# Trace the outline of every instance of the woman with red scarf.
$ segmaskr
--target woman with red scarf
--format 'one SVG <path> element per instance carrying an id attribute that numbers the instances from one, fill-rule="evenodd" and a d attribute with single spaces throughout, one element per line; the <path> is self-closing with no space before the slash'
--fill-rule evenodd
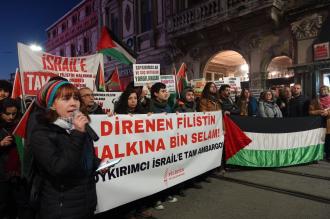
<path id="1" fill-rule="evenodd" d="M 312 115 L 319 115 L 325 117 L 327 122 L 326 130 L 325 147 L 324 145 L 325 151 L 325 157 L 327 161 L 330 161 L 330 102 L 329 87 L 325 86 L 321 86 L 320 89 L 320 96 L 313 100 L 310 105 L 309 108 L 309 114 Z"/>

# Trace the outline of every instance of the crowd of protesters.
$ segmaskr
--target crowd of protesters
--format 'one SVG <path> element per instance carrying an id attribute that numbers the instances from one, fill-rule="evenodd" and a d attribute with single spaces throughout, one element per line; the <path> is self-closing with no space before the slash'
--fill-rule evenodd
<path id="1" fill-rule="evenodd" d="M 17 125 L 21 117 L 21 102 L 10 98 L 12 86 L 9 82 L 0 79 L 0 218 L 7 218 L 40 218 L 91 218 L 96 206 L 96 194 L 93 174 L 101 160 L 94 156 L 93 140 L 86 134 L 85 125 L 90 121 L 89 114 L 106 114 L 95 101 L 92 89 L 84 88 L 79 90 L 66 80 L 59 77 L 54 77 L 39 91 L 34 109 L 29 118 L 26 148 L 24 163 L 30 162 L 26 171 L 21 169 L 20 157 L 12 132 Z M 330 100 L 329 87 L 321 86 L 319 96 L 311 100 L 303 95 L 300 84 L 295 84 L 291 87 L 275 88 L 262 92 L 257 100 L 248 89 L 243 88 L 240 94 L 233 94 L 229 85 L 222 85 L 218 90 L 214 82 L 207 82 L 199 98 L 190 86 L 183 89 L 176 101 L 172 102 L 165 84 L 158 82 L 150 87 L 134 87 L 133 83 L 129 84 L 116 103 L 112 113 L 121 114 L 182 113 L 216 111 L 222 110 L 223 114 L 269 118 L 298 117 L 311 115 L 325 117 L 327 124 L 327 128 L 325 144 L 325 159 L 330 161 Z M 185 196 L 183 188 L 189 186 L 200 189 L 199 180 L 210 181 L 205 175 L 180 185 L 161 192 L 125 207 L 120 214 L 128 218 L 154 218 L 147 208 L 152 207 L 158 210 L 165 209 L 163 202 L 178 202 L 177 195 Z M 35 192 L 33 197 L 38 200 L 31 200 L 31 191 Z M 31 171 L 33 180 L 27 176 L 31 176 Z"/>

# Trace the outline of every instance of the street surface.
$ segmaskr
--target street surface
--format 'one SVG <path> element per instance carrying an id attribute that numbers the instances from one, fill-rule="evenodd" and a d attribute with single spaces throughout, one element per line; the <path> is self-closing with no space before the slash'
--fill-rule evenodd
<path id="1" fill-rule="evenodd" d="M 178 196 L 179 200 L 177 203 L 164 203 L 166 209 L 160 211 L 152 210 L 154 216 L 160 219 L 209 219 L 220 218 L 224 219 L 247 218 L 256 219 L 254 218 L 272 219 L 297 218 L 301 219 L 306 218 L 319 218 L 330 219 L 330 163 L 323 161 L 319 161 L 318 164 L 314 164 L 284 168 L 272 169 L 261 169 L 245 170 L 229 169 L 223 178 L 211 178 L 211 183 L 202 182 L 203 189 L 196 189 L 190 188 L 186 190 L 186 197 L 182 197 Z"/>

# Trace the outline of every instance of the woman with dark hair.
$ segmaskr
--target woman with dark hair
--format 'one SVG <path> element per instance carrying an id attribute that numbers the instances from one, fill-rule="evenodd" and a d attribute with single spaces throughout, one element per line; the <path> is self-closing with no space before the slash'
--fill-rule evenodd
<path id="1" fill-rule="evenodd" d="M 100 161 L 95 155 L 92 139 L 86 134 L 85 126 L 89 122 L 89 118 L 84 114 L 78 111 L 80 107 L 79 97 L 79 92 L 77 88 L 67 81 L 61 80 L 55 80 L 47 83 L 39 92 L 36 100 L 38 111 L 36 117 L 38 121 L 38 126 L 33 129 L 29 141 L 33 156 L 36 175 L 40 180 L 39 187 L 39 199 L 38 214 L 39 218 L 89 218 L 93 217 L 97 201 L 96 194 L 96 188 L 94 178 L 95 171 L 98 166 Z"/>
<path id="2" fill-rule="evenodd" d="M 217 88 L 214 82 L 207 82 L 202 92 L 201 98 L 200 101 L 199 111 L 203 112 L 212 111 L 216 111 L 221 110 L 220 103 L 217 94 Z"/>
<path id="3" fill-rule="evenodd" d="M 0 218 L 16 218 L 16 216 L 22 217 L 22 206 L 18 206 L 18 203 L 22 200 L 18 200 L 18 196 L 20 196 L 17 191 L 20 186 L 20 166 L 21 168 L 18 152 L 14 138 L 11 134 L 15 128 L 18 122 L 20 117 L 19 108 L 15 100 L 10 98 L 6 98 L 1 101 L 0 106 Z"/>
<path id="4" fill-rule="evenodd" d="M 0 80 L 0 100 L 2 100 L 6 98 L 11 96 L 12 88 L 12 84 L 9 82 L 5 80 Z"/>
<path id="5" fill-rule="evenodd" d="M 137 89 L 135 89 L 132 87 L 127 87 L 127 88 L 121 95 L 115 107 L 114 112 L 118 114 L 140 114 L 144 113 L 139 104 L 138 103 L 138 96 Z"/>
<path id="6" fill-rule="evenodd" d="M 257 112 L 257 101 L 253 96 L 252 97 L 250 92 L 247 88 L 243 88 L 241 92 L 240 96 L 237 101 L 237 104 L 239 108 L 241 117 L 242 116 L 256 116 Z"/>
<path id="7" fill-rule="evenodd" d="M 118 101 L 115 106 L 114 112 L 118 114 L 141 114 L 145 113 L 142 109 L 138 102 L 139 97 L 138 92 L 138 88 L 134 87 L 133 85 L 129 85 L 126 89 L 121 95 Z M 136 218 L 138 217 L 143 218 L 147 218 L 151 219 L 155 217 L 153 217 L 151 212 L 146 208 L 145 203 L 149 202 L 148 198 L 146 198 L 135 202 L 133 202 L 125 206 L 120 212 L 125 212 L 125 218 Z"/>

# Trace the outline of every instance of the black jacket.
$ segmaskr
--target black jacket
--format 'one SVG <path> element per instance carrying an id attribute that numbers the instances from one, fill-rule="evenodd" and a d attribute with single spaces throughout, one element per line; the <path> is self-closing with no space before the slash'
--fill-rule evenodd
<path id="1" fill-rule="evenodd" d="M 91 114 L 97 115 L 100 114 L 105 114 L 105 113 L 100 105 L 99 105 L 95 103 L 93 107 L 88 110 L 88 113 Z"/>
<path id="2" fill-rule="evenodd" d="M 288 108 L 288 117 L 299 117 L 308 116 L 309 106 L 309 101 L 305 96 L 301 95 L 292 98 L 289 103 Z"/>
<path id="3" fill-rule="evenodd" d="M 195 101 L 188 103 L 189 102 L 185 102 L 181 100 L 180 100 L 174 105 L 174 109 L 173 112 L 178 112 L 182 113 L 189 112 L 195 112 L 197 111 L 197 107 Z"/>
<path id="4" fill-rule="evenodd" d="M 225 111 L 229 111 L 231 114 L 235 115 L 239 115 L 240 111 L 238 107 L 231 98 L 232 97 L 230 97 L 226 99 L 224 98 L 220 98 L 221 107 L 223 114 Z"/>
<path id="5" fill-rule="evenodd" d="M 42 177 L 42 183 L 40 195 L 40 218 L 87 218 L 93 214 L 97 203 L 95 182 L 94 181 L 94 172 L 99 163 L 99 159 L 95 157 L 94 152 L 93 143 L 91 139 L 84 133 L 74 130 L 70 134 L 64 129 L 52 124 L 38 124 L 31 135 L 30 144 L 37 172 Z"/>

